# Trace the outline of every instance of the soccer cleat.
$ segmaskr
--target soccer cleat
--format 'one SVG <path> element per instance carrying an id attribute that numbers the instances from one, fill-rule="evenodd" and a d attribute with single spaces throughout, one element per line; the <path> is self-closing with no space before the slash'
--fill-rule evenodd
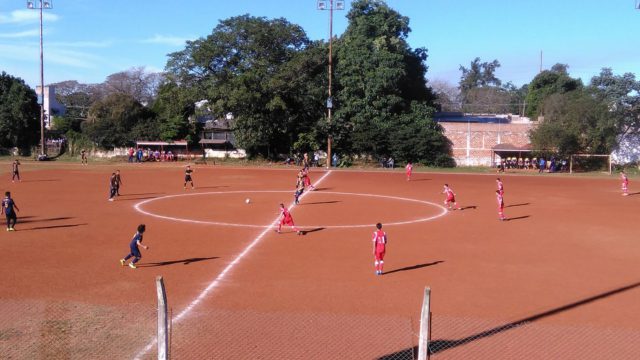
<path id="1" fill-rule="evenodd" d="M 303 232 L 302 231 L 298 231 L 297 234 L 298 235 L 303 235 Z"/>
<path id="2" fill-rule="evenodd" d="M 121 266 L 125 266 L 125 260 L 124 259 L 120 259 L 120 262 Z"/>
<path id="3" fill-rule="evenodd" d="M 10 226 L 9 231 L 15 231 L 15 228 L 11 227 Z"/>
<path id="4" fill-rule="evenodd" d="M 108 201 L 114 201 L 114 199 L 113 198 L 109 198 Z"/>
<path id="5" fill-rule="evenodd" d="M 133 269 L 136 269 L 137 268 L 135 264 L 133 263 L 129 263 L 129 267 Z"/>
<path id="6" fill-rule="evenodd" d="M 10 228 L 8 227 L 7 226 L 6 231 L 10 231 Z"/>

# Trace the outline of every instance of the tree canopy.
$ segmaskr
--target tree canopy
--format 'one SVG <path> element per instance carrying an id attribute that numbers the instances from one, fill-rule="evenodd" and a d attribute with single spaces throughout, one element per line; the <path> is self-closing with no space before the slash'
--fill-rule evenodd
<path id="1" fill-rule="evenodd" d="M 540 115 L 544 115 L 542 106 L 546 98 L 551 95 L 557 93 L 562 94 L 581 89 L 583 85 L 581 80 L 572 78 L 566 72 L 568 66 L 563 64 L 556 64 L 551 69 L 540 72 L 531 82 L 528 87 L 528 92 L 525 99 L 526 103 L 526 115 L 535 120 Z"/>
<path id="2" fill-rule="evenodd" d="M 3 71 L 0 75 L 0 147 L 7 149 L 8 148 L 18 147 L 21 153 L 26 155 L 30 153 L 30 148 L 37 143 L 39 132 L 39 125 L 40 107 L 37 103 L 37 99 L 34 90 L 27 86 L 23 80 L 9 75 Z"/>
<path id="3" fill-rule="evenodd" d="M 406 41 L 409 31 L 409 19 L 390 8 L 381 0 L 359 0 L 353 2 L 348 15 L 349 25 L 337 45 L 336 81 L 338 106 L 335 114 L 337 131 L 335 135 L 337 147 L 355 154 L 392 156 L 401 161 L 410 160 L 432 164 L 436 161 L 432 149 L 443 150 L 440 144 L 447 144 L 440 128 L 431 118 L 435 96 L 425 83 L 427 50 L 422 48 L 412 50 Z M 421 142 L 410 154 L 395 142 L 412 133 L 415 140 Z M 422 131 L 416 132 L 417 123 L 433 131 L 426 137 Z M 444 153 L 448 156 L 448 148 L 444 145 Z"/>

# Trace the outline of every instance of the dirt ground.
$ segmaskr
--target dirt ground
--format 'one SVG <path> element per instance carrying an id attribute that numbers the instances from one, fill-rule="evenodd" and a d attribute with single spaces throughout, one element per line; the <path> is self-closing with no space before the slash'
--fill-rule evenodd
<path id="1" fill-rule="evenodd" d="M 183 190 L 183 164 L 122 164 L 122 196 L 108 202 L 108 180 L 117 165 L 23 164 L 21 182 L 10 182 L 10 163 L 3 163 L 4 191 L 10 191 L 20 209 L 17 231 L 0 233 L 0 313 L 16 311 L 15 304 L 69 303 L 123 309 L 149 308 L 151 325 L 156 302 L 155 277 L 163 276 L 174 321 L 174 358 L 255 358 L 256 350 L 264 358 L 331 358 L 333 354 L 343 354 L 343 358 L 408 358 L 416 338 L 424 288 L 431 287 L 432 339 L 443 348 L 434 352 L 434 358 L 513 358 L 510 347 L 539 358 L 634 358 L 640 349 L 640 279 L 637 268 L 640 251 L 637 229 L 640 198 L 632 179 L 630 196 L 622 197 L 618 177 L 602 178 L 541 175 L 503 174 L 507 221 L 498 221 L 495 195 L 496 175 L 416 173 L 409 182 L 401 171 L 353 171 L 312 169 L 311 178 L 319 190 L 309 192 L 292 211 L 297 226 L 309 232 L 301 237 L 286 227 L 281 235 L 268 228 L 278 216 L 278 203 L 292 204 L 296 168 L 238 168 L 200 165 L 194 168 L 195 190 Z M 148 226 L 143 240 L 149 247 L 136 270 L 120 266 L 118 260 L 128 253 L 128 244 L 140 222 Z M 383 223 L 389 238 L 384 276 L 374 275 L 371 236 L 376 222 Z M 452 187 L 463 210 L 446 212 L 442 207 L 444 182 Z M 585 343 L 598 342 L 608 330 L 623 343 L 585 352 Z M 153 336 L 153 330 L 130 347 L 132 359 Z M 9 346 L 7 332 L 0 331 L 0 348 Z M 561 336 L 576 337 L 559 345 L 548 345 Z M 17 352 L 13 358 L 29 358 Z M 34 336 L 26 331 L 22 340 Z"/>

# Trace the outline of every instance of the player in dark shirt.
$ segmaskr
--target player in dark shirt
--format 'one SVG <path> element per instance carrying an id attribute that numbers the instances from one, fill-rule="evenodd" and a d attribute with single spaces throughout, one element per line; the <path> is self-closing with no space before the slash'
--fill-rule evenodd
<path id="1" fill-rule="evenodd" d="M 115 177 L 116 175 L 115 183 L 116 181 L 116 195 L 119 196 L 120 196 L 119 189 L 121 184 L 123 183 L 122 180 L 120 173 L 120 170 L 116 170 Z"/>
<path id="2" fill-rule="evenodd" d="M 110 185 L 110 195 L 108 200 L 110 201 L 114 201 L 115 195 L 116 197 L 118 183 L 116 174 L 114 171 L 111 176 L 109 181 Z"/>
<path id="3" fill-rule="evenodd" d="M 12 182 L 15 182 L 16 177 L 19 180 L 17 181 L 21 181 L 19 171 L 19 167 L 20 163 L 19 160 L 16 159 L 12 164 Z"/>
<path id="4" fill-rule="evenodd" d="M 194 185 L 191 174 L 192 174 L 194 170 L 192 169 L 191 169 L 190 165 L 187 165 L 185 170 L 185 174 L 184 185 L 183 184 L 184 189 L 187 189 L 187 183 L 190 183 L 191 185 L 191 189 L 194 189 Z"/>
<path id="5" fill-rule="evenodd" d="M 120 260 L 121 266 L 125 266 L 127 260 L 133 257 L 134 259 L 130 262 L 128 266 L 134 269 L 138 268 L 134 265 L 140 260 L 142 256 L 140 252 L 139 247 L 140 246 L 147 250 L 150 248 L 142 244 L 143 238 L 143 233 L 145 232 L 146 228 L 145 224 L 141 224 L 137 227 L 137 231 L 130 243 L 130 253 L 124 258 Z"/>
<path id="6" fill-rule="evenodd" d="M 7 231 L 15 231 L 15 226 L 17 219 L 16 211 L 19 211 L 19 208 L 11 197 L 11 194 L 8 190 L 5 194 L 5 198 L 2 201 L 2 205 L 0 214 L 5 214 L 6 218 L 7 226 Z"/>

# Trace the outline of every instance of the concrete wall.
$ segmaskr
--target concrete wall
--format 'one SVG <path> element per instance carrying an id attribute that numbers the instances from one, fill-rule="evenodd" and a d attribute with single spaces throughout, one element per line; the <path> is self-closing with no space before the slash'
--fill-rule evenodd
<path id="1" fill-rule="evenodd" d="M 463 123 L 457 122 L 453 123 L 441 122 L 445 130 L 445 135 L 453 144 L 453 156 L 458 166 L 491 166 L 492 147 L 498 144 L 510 144 L 520 147 L 530 144 L 529 132 L 535 124 L 529 123 L 511 123 L 507 124 L 485 123 Z"/>

